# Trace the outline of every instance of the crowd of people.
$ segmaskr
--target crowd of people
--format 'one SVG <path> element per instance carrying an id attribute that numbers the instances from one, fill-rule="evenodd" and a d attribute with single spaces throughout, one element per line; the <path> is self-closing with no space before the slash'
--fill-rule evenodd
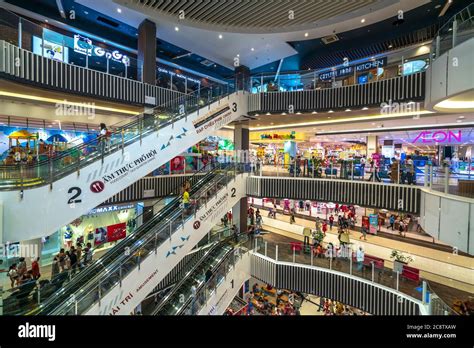
<path id="1" fill-rule="evenodd" d="M 35 281 L 40 278 L 40 274 L 39 263 L 40 258 L 37 257 L 32 261 L 31 268 L 28 270 L 25 258 L 21 257 L 18 262 L 11 265 L 8 270 L 7 275 L 9 277 L 11 284 L 11 288 L 17 287 L 25 284 L 31 281 Z"/>
<path id="2" fill-rule="evenodd" d="M 337 301 L 331 300 L 327 298 L 320 297 L 319 308 L 317 312 L 323 312 L 326 316 L 337 315 L 337 316 L 344 315 L 367 315 L 367 313 L 349 306 L 343 304 Z"/>
<path id="3" fill-rule="evenodd" d="M 300 315 L 299 309 L 302 301 L 301 297 L 297 294 L 286 290 L 276 289 L 269 285 L 260 285 L 256 283 L 252 286 L 252 290 L 248 295 L 246 310 L 246 315 Z"/>

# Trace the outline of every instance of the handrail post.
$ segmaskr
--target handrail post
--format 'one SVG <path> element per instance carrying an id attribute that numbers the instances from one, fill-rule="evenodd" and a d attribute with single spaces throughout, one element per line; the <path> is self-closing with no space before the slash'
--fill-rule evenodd
<path id="1" fill-rule="evenodd" d="M 457 20 L 456 19 L 453 21 L 452 34 L 452 47 L 454 48 L 456 46 L 457 36 L 457 32 L 458 28 L 457 24 Z"/>
<path id="2" fill-rule="evenodd" d="M 98 303 L 100 307 L 101 304 L 102 293 L 101 286 L 101 281 L 99 278 L 98 285 L 98 301 L 99 299 Z"/>
<path id="3" fill-rule="evenodd" d="M 293 248 L 293 263 L 295 263 L 295 260 L 296 248 Z"/>
<path id="4" fill-rule="evenodd" d="M 444 190 L 445 194 L 448 194 L 449 192 L 449 167 L 447 164 L 445 167 L 445 175 Z"/>
<path id="5" fill-rule="evenodd" d="M 331 250 L 331 252 L 329 256 L 330 270 L 332 270 L 332 256 L 333 250 Z"/>
<path id="6" fill-rule="evenodd" d="M 433 165 L 428 166 L 430 167 L 429 172 L 429 187 L 430 191 L 432 189 L 433 179 Z"/>
<path id="7" fill-rule="evenodd" d="M 426 302 L 427 288 L 427 284 L 425 280 L 423 280 L 422 285 L 422 303 L 424 304 L 428 303 Z"/>
<path id="8" fill-rule="evenodd" d="M 53 184 L 53 166 L 52 159 L 53 158 L 49 157 L 49 171 L 50 190 L 52 190 Z"/>
<path id="9" fill-rule="evenodd" d="M 122 129 L 121 132 L 121 138 L 122 152 L 122 156 L 124 153 L 124 129 Z"/>
<path id="10" fill-rule="evenodd" d="M 375 274 L 375 265 L 373 261 L 371 262 L 372 270 L 372 282 L 374 282 Z"/>
<path id="11" fill-rule="evenodd" d="M 353 267 L 352 252 L 351 250 L 349 257 L 350 265 L 350 275 L 352 275 Z"/>
<path id="12" fill-rule="evenodd" d="M 267 241 L 265 241 L 264 248 L 265 252 L 265 256 L 267 256 Z"/>
<path id="13" fill-rule="evenodd" d="M 158 233 L 155 233 L 154 244 L 155 255 L 157 252 L 157 241 Z"/>
<path id="14" fill-rule="evenodd" d="M 119 267 L 119 284 L 121 288 L 122 285 L 122 264 L 120 264 Z"/>
<path id="15" fill-rule="evenodd" d="M 0 316 L 3 315 L 3 294 L 4 290 L 3 289 L 3 285 L 0 284 Z"/>
<path id="16" fill-rule="evenodd" d="M 314 252 L 313 248 L 312 246 L 310 250 L 311 254 L 311 266 L 313 266 Z"/>
<path id="17" fill-rule="evenodd" d="M 439 57 L 440 53 L 440 37 L 439 34 L 436 38 L 435 54 L 435 58 Z"/>
<path id="18" fill-rule="evenodd" d="M 396 290 L 399 291 L 399 274 L 400 274 L 398 270 L 396 273 Z"/>
<path id="19" fill-rule="evenodd" d="M 75 300 L 74 306 L 75 310 L 74 308 L 75 312 L 75 315 L 78 315 L 78 302 L 79 301 Z"/>
<path id="20" fill-rule="evenodd" d="M 39 287 L 37 289 L 37 302 L 39 306 L 41 303 L 41 291 Z"/>
<path id="21" fill-rule="evenodd" d="M 425 188 L 428 187 L 428 172 L 429 168 L 428 164 L 425 164 L 424 177 L 424 186 Z"/>
<path id="22" fill-rule="evenodd" d="M 278 243 L 275 247 L 275 261 L 278 261 Z"/>
<path id="23" fill-rule="evenodd" d="M 397 184 L 400 184 L 400 175 L 401 177 L 400 168 L 400 161 L 397 161 Z"/>

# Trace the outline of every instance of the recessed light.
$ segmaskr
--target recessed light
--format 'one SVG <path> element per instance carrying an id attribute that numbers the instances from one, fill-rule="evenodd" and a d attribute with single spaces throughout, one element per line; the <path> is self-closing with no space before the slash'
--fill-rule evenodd
<path id="1" fill-rule="evenodd" d="M 260 126 L 260 124 L 257 124 L 257 126 Z"/>
<path id="2" fill-rule="evenodd" d="M 344 110 L 346 111 L 344 112 L 350 112 L 352 110 L 348 108 Z"/>
<path id="3" fill-rule="evenodd" d="M 251 51 L 254 51 L 254 48 L 251 48 Z"/>
<path id="4" fill-rule="evenodd" d="M 223 35 L 221 34 L 219 34 L 219 39 L 222 39 L 223 37 Z"/>
<path id="5" fill-rule="evenodd" d="M 48 21 L 49 20 L 45 19 L 45 22 L 48 23 Z"/>
<path id="6" fill-rule="evenodd" d="M 271 115 L 271 113 L 267 112 L 266 115 Z"/>
<path id="7" fill-rule="evenodd" d="M 280 115 L 286 115 L 286 113 L 284 112 Z"/>
<path id="8" fill-rule="evenodd" d="M 362 110 L 368 110 L 368 107 L 363 107 Z"/>
<path id="9" fill-rule="evenodd" d="M 464 119 L 466 117 L 464 116 L 459 116 L 458 118 L 460 119 Z"/>
<path id="10" fill-rule="evenodd" d="M 306 37 L 308 37 L 309 33 L 307 32 L 303 35 Z"/>
<path id="11" fill-rule="evenodd" d="M 331 117 L 329 116 L 326 118 L 331 119 Z"/>
<path id="12" fill-rule="evenodd" d="M 179 31 L 179 27 L 175 27 L 175 31 Z"/>
<path id="13" fill-rule="evenodd" d="M 253 115 L 255 116 L 259 116 L 258 112 L 257 114 Z"/>
<path id="14" fill-rule="evenodd" d="M 333 113 L 334 111 L 333 110 L 329 110 L 328 113 Z"/>
<path id="15" fill-rule="evenodd" d="M 117 11 L 118 13 L 122 13 L 122 9 L 121 8 L 117 8 Z"/>
<path id="16" fill-rule="evenodd" d="M 312 114 L 317 114 L 317 112 L 315 111 L 313 111 Z"/>
<path id="17" fill-rule="evenodd" d="M 391 44 L 389 44 L 388 48 L 392 48 L 394 46 Z"/>
<path id="18" fill-rule="evenodd" d="M 302 113 L 298 111 L 296 114 L 300 115 Z"/>
<path id="19" fill-rule="evenodd" d="M 272 122 L 269 124 L 274 125 L 274 123 Z"/>
<path id="20" fill-rule="evenodd" d="M 240 57 L 240 54 L 237 54 L 237 57 Z"/>
<path id="21" fill-rule="evenodd" d="M 374 122 L 370 124 L 374 126 L 376 124 Z"/>
<path id="22" fill-rule="evenodd" d="M 361 23 L 366 23 L 364 22 L 366 21 L 364 17 L 362 20 L 361 18 Z"/>
<path id="23" fill-rule="evenodd" d="M 456 123 L 461 123 L 463 121 L 460 119 L 456 121 L 458 122 Z"/>

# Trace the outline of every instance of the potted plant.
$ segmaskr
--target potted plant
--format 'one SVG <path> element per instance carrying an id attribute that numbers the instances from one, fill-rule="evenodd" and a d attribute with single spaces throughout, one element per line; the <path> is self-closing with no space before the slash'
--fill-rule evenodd
<path id="1" fill-rule="evenodd" d="M 394 261 L 393 271 L 396 272 L 402 273 L 403 267 L 403 265 L 408 265 L 408 263 L 412 262 L 413 258 L 410 256 L 405 255 L 397 250 L 392 250 L 390 257 L 390 258 L 394 260 L 393 263 Z"/>

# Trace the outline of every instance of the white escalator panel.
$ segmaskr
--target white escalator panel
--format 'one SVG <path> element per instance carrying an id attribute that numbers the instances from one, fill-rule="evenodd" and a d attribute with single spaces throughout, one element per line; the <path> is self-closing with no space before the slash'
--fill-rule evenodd
<path id="1" fill-rule="evenodd" d="M 172 234 L 170 239 L 166 241 L 157 248 L 155 253 L 150 254 L 140 263 L 140 269 L 136 268 L 129 273 L 123 280 L 104 295 L 100 302 L 93 305 L 85 314 L 90 315 L 129 315 L 159 283 L 200 240 L 221 220 L 222 216 L 243 198 L 246 194 L 246 182 L 247 174 L 238 174 L 234 182 L 233 180 L 208 202 L 206 206 L 202 206 L 197 212 L 195 217 L 188 220 L 183 227 Z"/>
<path id="2" fill-rule="evenodd" d="M 239 91 L 193 113 L 169 126 L 163 128 L 125 147 L 123 151 L 116 151 L 105 157 L 104 162 L 97 160 L 82 169 L 54 182 L 52 188 L 48 185 L 21 191 L 0 191 L 0 203 L 3 207 L 3 222 L 0 226 L 0 243 L 33 239 L 50 234 L 99 205 L 111 197 L 197 143 L 246 112 L 247 106 L 247 95 Z"/>

